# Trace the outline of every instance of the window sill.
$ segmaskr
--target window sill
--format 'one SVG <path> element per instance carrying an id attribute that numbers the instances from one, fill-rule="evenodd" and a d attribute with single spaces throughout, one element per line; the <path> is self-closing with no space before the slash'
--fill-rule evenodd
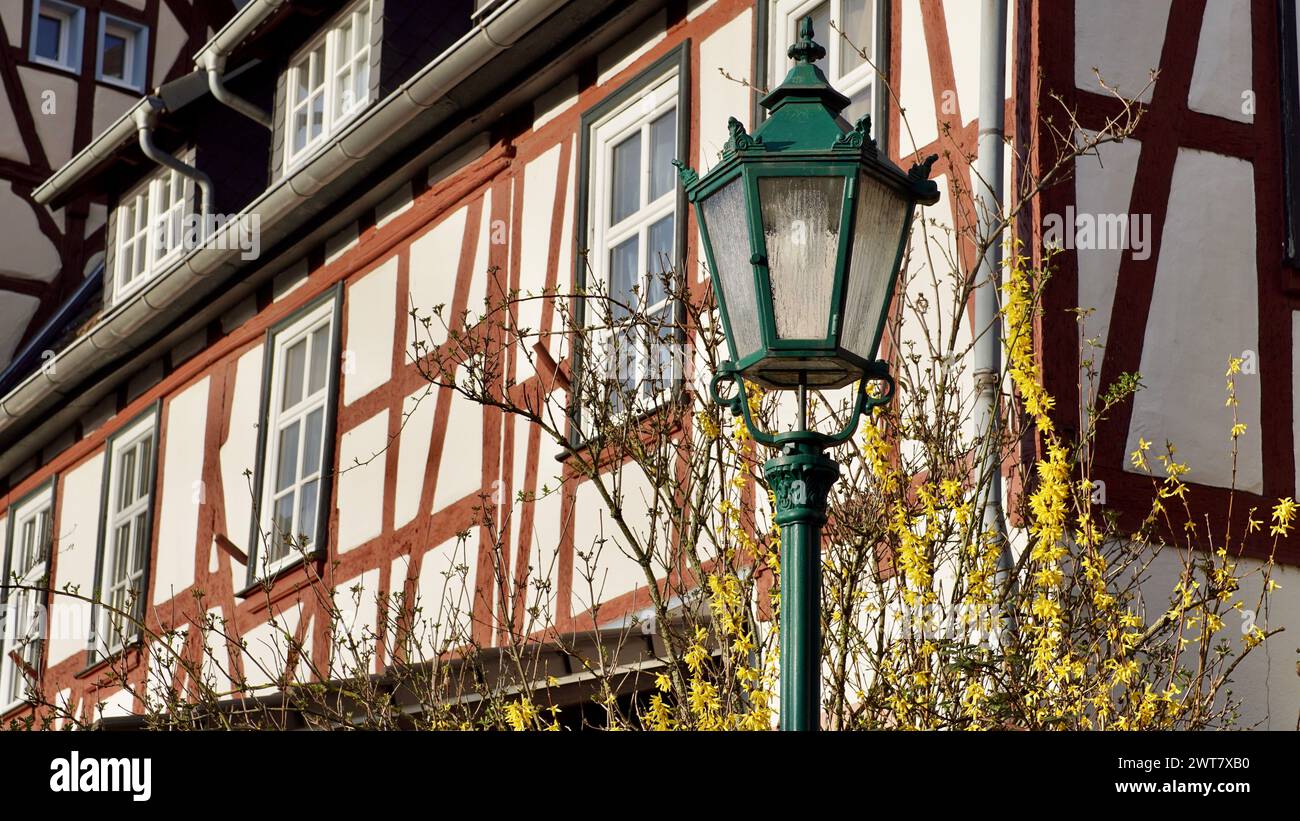
<path id="1" fill-rule="evenodd" d="M 37 55 L 31 55 L 30 61 L 33 65 L 38 66 L 44 69 L 51 69 L 65 72 L 75 77 L 80 77 L 80 67 L 66 64 Z"/>
<path id="2" fill-rule="evenodd" d="M 119 79 L 107 76 L 97 75 L 96 80 L 97 83 L 119 90 L 130 91 L 138 94 L 142 94 L 144 90 L 142 84 Z"/>
<path id="3" fill-rule="evenodd" d="M 73 679 L 82 680 L 92 677 L 111 667 L 116 661 L 122 661 L 125 665 L 124 673 L 130 673 L 138 667 L 142 658 L 143 640 L 137 636 L 128 642 L 121 648 L 101 658 L 92 660 L 88 659 L 87 666 L 73 675 Z"/>
<path id="4" fill-rule="evenodd" d="M 319 561 L 326 553 L 318 548 L 314 549 L 298 556 L 293 560 L 285 563 L 268 574 L 257 579 L 234 593 L 235 599 L 248 600 L 260 593 L 266 593 L 272 603 L 282 597 L 298 590 L 310 583 L 306 579 L 284 591 L 275 591 L 276 585 L 288 576 L 304 567 L 309 563 Z"/>

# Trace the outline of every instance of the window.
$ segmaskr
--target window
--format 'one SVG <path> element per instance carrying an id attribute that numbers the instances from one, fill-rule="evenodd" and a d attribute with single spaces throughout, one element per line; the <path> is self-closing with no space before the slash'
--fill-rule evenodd
<path id="1" fill-rule="evenodd" d="M 112 438 L 107 446 L 105 471 L 104 525 L 101 536 L 92 652 L 102 657 L 119 651 L 138 635 L 138 623 L 143 613 L 143 601 L 151 540 L 153 487 L 156 453 L 156 410 L 151 410 L 144 418 L 136 421 Z"/>
<path id="2" fill-rule="evenodd" d="M 172 262 L 185 247 L 187 219 L 193 212 L 194 186 L 191 180 L 172 169 L 163 169 L 160 173 L 141 184 L 132 192 L 122 197 L 115 212 L 115 250 L 113 270 L 113 303 L 118 302 Z"/>
<path id="3" fill-rule="evenodd" d="M 876 0 L 775 0 L 771 17 L 769 53 L 772 57 L 768 80 L 769 88 L 778 85 L 790 68 L 791 62 L 787 56 L 788 46 L 797 40 L 798 23 L 805 17 L 813 16 L 814 40 L 826 47 L 827 55 L 816 63 L 836 90 L 850 98 L 851 104 L 840 114 L 847 122 L 854 123 L 864 115 L 871 115 L 874 122 L 879 122 L 874 91 L 876 87 L 873 64 L 883 72 L 886 67 L 879 58 L 881 51 L 878 34 L 883 32 Z M 865 51 L 869 60 L 848 44 L 840 33 L 831 29 L 830 20 L 847 36 L 853 45 Z"/>
<path id="4" fill-rule="evenodd" d="M 252 539 L 257 560 L 250 566 L 254 579 L 267 578 L 315 549 L 324 527 L 325 502 L 328 498 L 327 467 L 332 456 L 331 448 L 337 350 L 337 297 L 331 297 L 269 334 L 267 371 L 268 377 L 264 405 L 258 497 L 260 510 Z"/>
<path id="5" fill-rule="evenodd" d="M 299 161 L 370 101 L 370 74 L 371 0 L 365 0 L 334 20 L 324 33 L 306 47 L 290 64 L 287 79 L 286 168 Z"/>
<path id="6" fill-rule="evenodd" d="M 143 26 L 105 13 L 101 18 L 97 76 L 99 80 L 123 86 L 138 91 L 144 87 L 148 50 L 148 30 Z"/>
<path id="7" fill-rule="evenodd" d="M 0 635 L 0 711 L 8 711 L 24 700 L 30 686 L 36 686 L 41 659 L 41 642 L 44 636 L 46 597 L 41 587 L 45 585 L 52 538 L 53 485 L 53 480 L 15 506 L 11 512 L 5 563 L 5 583 L 15 585 L 4 598 Z"/>
<path id="8" fill-rule="evenodd" d="M 37 0 L 33 5 L 30 56 L 32 61 L 76 72 L 80 69 L 81 48 L 84 13 L 82 9 L 74 5 L 56 0 Z"/>
<path id="9" fill-rule="evenodd" d="M 625 412 L 637 405 L 652 406 L 663 399 L 675 378 L 675 302 L 670 298 L 669 277 L 675 270 L 678 246 L 678 192 L 676 172 L 672 165 L 680 150 L 678 68 L 643 86 L 641 90 L 589 124 L 589 265 L 609 300 L 608 306 L 594 307 L 595 316 L 588 315 L 587 324 L 598 328 L 595 345 L 612 384 L 611 398 L 615 412 Z"/>

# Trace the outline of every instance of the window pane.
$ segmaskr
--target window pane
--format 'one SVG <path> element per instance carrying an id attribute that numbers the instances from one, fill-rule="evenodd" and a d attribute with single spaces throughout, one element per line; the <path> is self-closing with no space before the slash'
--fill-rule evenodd
<path id="1" fill-rule="evenodd" d="M 652 201 L 673 190 L 676 177 L 675 171 L 671 163 L 675 157 L 677 130 L 675 109 L 660 117 L 651 124 L 650 133 L 651 144 L 650 171 L 650 187 L 649 200 Z"/>
<path id="2" fill-rule="evenodd" d="M 842 111 L 841 118 L 850 123 L 854 123 L 863 116 L 871 113 L 872 92 L 873 86 L 869 84 L 851 96 L 851 104 Z M 873 125 L 872 134 L 875 130 Z"/>
<path id="3" fill-rule="evenodd" d="M 140 513 L 134 519 L 134 537 L 128 572 L 132 574 L 143 568 L 147 555 L 147 548 L 149 537 L 145 513 Z"/>
<path id="4" fill-rule="evenodd" d="M 298 535 L 302 538 L 304 546 L 314 541 L 317 512 L 317 500 L 319 483 L 316 479 L 303 485 L 301 492 L 298 522 Z"/>
<path id="5" fill-rule="evenodd" d="M 117 511 L 123 511 L 134 499 L 134 474 L 136 453 L 133 448 L 123 452 L 119 458 L 119 473 L 117 478 L 118 486 L 118 500 Z"/>
<path id="6" fill-rule="evenodd" d="M 841 53 L 840 57 L 841 75 L 847 74 L 866 63 L 857 49 L 863 50 L 869 55 L 874 54 L 873 41 L 872 0 L 843 0 L 841 26 L 848 38 L 848 42 L 841 41 Z M 849 43 L 858 48 L 850 47 Z"/>
<path id="7" fill-rule="evenodd" d="M 295 498 L 295 494 L 291 492 L 276 500 L 273 523 L 274 529 L 271 539 L 271 547 L 268 553 L 268 560 L 274 561 L 288 555 L 291 545 L 291 541 L 294 537 L 293 528 L 293 518 Z"/>
<path id="8" fill-rule="evenodd" d="M 282 398 L 281 409 L 287 409 L 296 405 L 303 399 L 303 393 L 304 371 L 306 366 L 307 341 L 304 339 L 297 342 L 288 349 L 285 354 L 286 359 L 282 387 Z"/>
<path id="9" fill-rule="evenodd" d="M 137 500 L 148 495 L 151 463 L 152 439 L 145 439 L 138 447 L 139 456 L 137 464 L 138 474 L 137 491 L 135 496 Z"/>
<path id="10" fill-rule="evenodd" d="M 315 331 L 311 336 L 311 363 L 307 395 L 313 396 L 325 386 L 327 373 L 327 363 L 329 347 L 328 333 L 329 325 Z"/>
<path id="11" fill-rule="evenodd" d="M 295 105 L 300 105 L 306 101 L 309 93 L 308 81 L 309 77 L 309 66 L 310 58 L 308 57 L 299 63 L 293 72 L 295 79 L 293 97 L 293 101 Z"/>
<path id="12" fill-rule="evenodd" d="M 128 43 L 124 37 L 107 31 L 104 36 L 102 62 L 101 67 L 103 76 L 119 79 L 126 80 L 126 55 Z"/>
<path id="13" fill-rule="evenodd" d="M 325 44 L 323 43 L 312 51 L 309 57 L 309 82 L 310 88 L 314 90 L 320 87 L 323 83 L 323 76 L 325 56 Z"/>
<path id="14" fill-rule="evenodd" d="M 314 475 L 319 469 L 321 457 L 321 439 L 323 424 L 323 408 L 314 409 L 307 417 L 305 428 L 305 437 L 303 445 L 303 460 L 302 477 Z"/>
<path id="15" fill-rule="evenodd" d="M 112 572 L 108 581 L 109 585 L 116 585 L 127 578 L 128 561 L 130 548 L 131 523 L 129 520 L 118 525 L 115 531 Z"/>
<path id="16" fill-rule="evenodd" d="M 277 461 L 276 480 L 274 488 L 277 493 L 292 485 L 297 478 L 299 429 L 299 423 L 295 421 L 280 432 L 277 454 Z"/>
<path id="17" fill-rule="evenodd" d="M 317 138 L 323 132 L 324 112 L 324 94 L 317 94 L 310 103 L 310 113 L 309 140 Z"/>
<path id="18" fill-rule="evenodd" d="M 370 25 L 369 23 L 370 11 L 368 5 L 355 14 L 356 24 L 354 31 L 354 39 L 353 46 L 354 52 L 359 51 L 367 45 L 369 38 Z"/>
<path id="19" fill-rule="evenodd" d="M 827 46 L 831 41 L 832 36 L 838 37 L 838 34 L 832 32 L 829 25 L 830 15 L 830 2 L 828 1 L 819 4 L 807 14 L 801 14 L 791 19 L 791 42 L 797 41 L 799 25 L 804 17 L 811 16 L 815 41 Z M 830 74 L 827 56 L 815 62 L 816 67 L 822 71 L 829 79 L 834 79 Z"/>
<path id="20" fill-rule="evenodd" d="M 294 114 L 293 137 L 293 152 L 295 153 L 301 150 L 305 147 L 307 139 L 307 113 L 305 108 Z"/>
<path id="21" fill-rule="evenodd" d="M 629 315 L 631 306 L 637 305 L 637 297 L 634 290 L 638 281 L 637 261 L 639 245 L 637 236 L 633 236 L 611 249 L 609 296 L 611 300 L 611 314 L 616 321 Z"/>
<path id="22" fill-rule="evenodd" d="M 61 41 L 63 34 L 63 20 L 42 13 L 38 18 L 36 37 L 36 52 L 38 56 L 51 60 L 61 60 Z"/>
<path id="23" fill-rule="evenodd" d="M 655 305 L 667 297 L 665 277 L 673 271 L 674 263 L 674 215 L 669 215 L 651 225 L 648 231 L 648 249 L 647 260 L 648 286 L 647 305 Z"/>
<path id="24" fill-rule="evenodd" d="M 611 201 L 612 209 L 610 224 L 616 224 L 640 208 L 641 135 L 639 131 L 613 148 L 612 189 Z"/>

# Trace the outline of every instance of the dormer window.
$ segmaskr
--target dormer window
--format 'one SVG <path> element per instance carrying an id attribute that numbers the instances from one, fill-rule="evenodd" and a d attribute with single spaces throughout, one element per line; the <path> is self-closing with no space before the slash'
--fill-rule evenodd
<path id="1" fill-rule="evenodd" d="M 110 235 L 114 242 L 110 267 L 112 303 L 118 303 L 178 258 L 186 245 L 186 234 L 196 228 L 193 219 L 195 195 L 193 182 L 173 169 L 165 168 L 122 197 L 114 213 Z"/>
<path id="2" fill-rule="evenodd" d="M 286 172 L 310 154 L 370 101 L 371 21 L 371 0 L 363 0 L 336 18 L 294 58 L 289 67 L 286 85 L 287 101 L 286 109 L 287 117 L 285 163 Z"/>

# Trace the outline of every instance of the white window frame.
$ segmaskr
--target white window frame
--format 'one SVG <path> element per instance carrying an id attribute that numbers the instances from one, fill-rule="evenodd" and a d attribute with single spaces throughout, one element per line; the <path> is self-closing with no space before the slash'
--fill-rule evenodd
<path id="1" fill-rule="evenodd" d="M 53 507 L 54 485 L 52 481 L 10 510 L 4 584 L 16 582 L 20 589 L 10 589 L 4 600 L 2 630 L 0 634 L 0 714 L 8 712 L 23 704 L 29 686 L 39 686 L 39 681 L 30 680 L 19 665 L 9 655 L 16 650 L 23 660 L 39 677 L 42 645 L 45 632 L 45 596 L 43 590 L 29 589 L 46 583 L 53 536 Z"/>
<path id="2" fill-rule="evenodd" d="M 34 0 L 31 21 L 29 59 L 34 63 L 58 68 L 76 73 L 80 71 L 83 32 L 84 32 L 84 8 L 57 0 Z M 62 26 L 62 35 L 59 45 L 59 55 L 55 58 L 50 58 L 37 53 L 38 43 L 39 21 L 41 16 L 60 19 Z"/>
<path id="3" fill-rule="evenodd" d="M 126 622 L 117 623 L 122 617 L 98 602 L 102 602 L 121 610 L 129 607 L 137 620 L 141 618 L 146 594 L 146 578 L 152 550 L 152 518 L 158 459 L 157 410 L 150 412 L 113 437 L 106 449 L 106 474 L 99 559 L 96 613 L 92 651 L 97 658 L 104 658 L 121 651 L 138 637 L 138 631 Z M 127 475 L 123 470 L 124 456 L 132 455 L 130 470 L 135 496 L 119 509 Z M 118 528 L 127 527 L 126 560 L 120 560 L 121 547 L 116 537 Z M 140 545 L 134 564 L 131 560 L 131 545 Z"/>
<path id="4" fill-rule="evenodd" d="M 371 41 L 374 22 L 373 0 L 362 0 L 331 19 L 324 30 L 294 55 L 286 72 L 284 91 L 284 152 L 283 170 L 286 175 L 312 154 L 371 102 L 370 79 Z M 306 70 L 310 82 L 312 62 L 323 62 L 320 72 L 321 85 L 308 87 L 306 99 L 300 101 L 295 99 L 299 76 Z M 341 94 L 336 81 L 345 74 L 351 75 L 353 90 L 357 87 L 356 74 L 365 69 L 364 94 L 348 96 L 346 92 Z M 294 146 L 295 116 L 299 111 L 307 113 L 307 138 L 301 147 Z M 310 113 L 313 101 L 321 98 L 322 119 L 320 132 L 312 137 Z M 355 40 L 358 30 L 364 34 L 359 47 Z"/>
<path id="5" fill-rule="evenodd" d="M 149 28 L 145 25 L 106 13 L 101 13 L 96 64 L 96 80 L 135 91 L 140 91 L 144 89 L 148 55 Z M 104 74 L 105 40 L 110 31 L 125 41 L 126 45 L 124 57 L 124 76 L 120 78 Z"/>
<path id="6" fill-rule="evenodd" d="M 871 43 L 855 43 L 866 50 L 870 59 L 841 76 L 842 53 L 849 50 L 842 36 L 835 30 L 816 31 L 813 38 L 827 49 L 827 78 L 835 89 L 851 99 L 864 92 L 869 93 L 865 113 L 872 115 L 873 136 L 878 134 L 880 100 L 874 65 L 884 70 L 879 52 L 881 30 L 880 0 L 867 0 L 869 6 L 868 13 L 872 22 Z M 789 46 L 798 40 L 797 29 L 801 20 L 824 1 L 830 4 L 829 18 L 838 26 L 843 27 L 843 0 L 772 0 L 769 30 L 769 50 L 770 60 L 768 86 L 774 88 L 783 81 L 792 64 L 787 54 Z"/>
<path id="7" fill-rule="evenodd" d="M 663 266 L 648 259 L 648 228 L 668 216 L 673 216 L 672 254 L 679 253 L 677 239 L 682 228 L 677 184 L 650 202 L 650 125 L 674 109 L 677 118 L 673 136 L 675 157 L 682 123 L 681 93 L 679 69 L 675 66 L 645 85 L 642 91 L 590 124 L 589 167 L 588 260 L 592 274 L 610 296 L 613 290 L 610 254 L 617 245 L 638 236 L 638 299 L 645 299 L 649 293 L 653 269 L 655 277 Z M 637 132 L 641 132 L 641 151 L 638 208 L 630 215 L 612 225 L 614 149 Z M 672 387 L 678 377 L 678 357 L 663 358 L 662 352 L 655 363 L 649 351 L 636 350 L 633 360 L 634 374 L 627 382 L 647 388 L 656 368 L 661 379 L 659 389 L 647 395 L 642 389 L 631 408 L 614 408 L 616 418 L 630 411 L 648 411 L 664 403 L 672 395 Z M 614 355 L 615 330 L 601 327 L 605 319 L 603 309 L 594 316 L 589 315 L 586 324 L 593 328 L 593 350 L 603 353 L 599 367 L 610 367 L 609 358 Z M 677 305 L 670 293 L 653 305 L 638 304 L 636 312 L 650 315 L 667 315 L 672 322 Z M 628 363 L 624 352 L 624 362 L 616 364 L 620 375 Z"/>
<path id="8" fill-rule="evenodd" d="M 111 304 L 117 304 L 165 269 L 181 255 L 185 247 L 185 235 L 192 226 L 187 225 L 187 218 L 194 214 L 194 182 L 174 169 L 164 168 L 121 197 L 115 211 L 113 246 L 114 260 Z M 130 204 L 130 224 L 124 219 Z M 168 196 L 164 205 L 164 191 Z M 131 264 L 124 266 L 128 258 Z M 143 265 L 136 264 L 142 258 Z"/>
<path id="9" fill-rule="evenodd" d="M 252 577 L 254 581 L 270 577 L 317 550 L 323 542 L 321 506 L 328 503 L 327 458 L 333 426 L 336 371 L 337 297 L 332 297 L 313 307 L 274 333 L 269 348 L 267 395 L 264 418 L 256 545 L 256 560 Z M 280 548 L 275 520 L 275 503 L 292 492 L 294 522 L 289 536 L 295 540 L 301 535 L 303 522 L 301 496 L 303 489 L 313 481 L 316 485 L 316 502 L 311 514 L 314 531 L 311 539 L 286 547 L 283 554 L 268 558 L 269 551 Z M 293 406 L 282 409 L 288 350 L 305 339 L 308 343 L 304 355 L 302 396 Z M 296 424 L 298 428 L 295 462 L 292 481 L 285 489 L 277 489 L 281 432 Z M 320 439 L 315 472 L 304 472 L 306 420 L 318 410 L 320 414 Z M 324 344 L 324 379 L 316 391 L 309 393 L 313 345 Z"/>

